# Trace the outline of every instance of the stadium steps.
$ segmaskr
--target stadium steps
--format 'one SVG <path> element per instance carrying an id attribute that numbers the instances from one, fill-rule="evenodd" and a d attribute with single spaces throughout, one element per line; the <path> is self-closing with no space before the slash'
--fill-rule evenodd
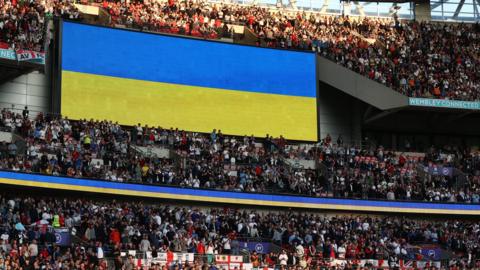
<path id="1" fill-rule="evenodd" d="M 467 174 L 460 169 L 453 167 L 453 172 L 452 174 L 455 179 L 455 188 L 458 190 L 460 190 L 464 188 L 468 183 Z"/>
<path id="2" fill-rule="evenodd" d="M 154 145 L 156 146 L 145 146 L 131 145 L 132 148 L 143 156 L 147 157 L 166 158 L 170 158 L 171 156 L 170 150 L 166 147 L 160 146 Z"/>
<path id="3" fill-rule="evenodd" d="M 144 157 L 164 159 L 171 159 L 176 167 L 186 168 L 186 158 L 181 156 L 175 151 L 170 148 L 166 145 L 151 145 L 147 146 L 131 145 L 131 148 L 135 151 L 140 155 Z"/>

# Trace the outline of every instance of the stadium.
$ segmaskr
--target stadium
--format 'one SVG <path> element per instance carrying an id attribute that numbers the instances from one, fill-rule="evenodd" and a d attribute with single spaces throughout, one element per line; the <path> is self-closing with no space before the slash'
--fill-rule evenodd
<path id="1" fill-rule="evenodd" d="M 38 1 L 0 0 L 0 270 L 35 269 L 288 270 L 355 269 L 480 269 L 480 51 L 479 0 L 388 0 L 374 1 L 304 0 L 126 0 Z"/>

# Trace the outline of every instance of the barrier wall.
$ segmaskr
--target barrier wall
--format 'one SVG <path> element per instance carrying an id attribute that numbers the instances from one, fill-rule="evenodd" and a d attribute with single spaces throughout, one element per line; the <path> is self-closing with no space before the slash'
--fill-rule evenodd
<path id="1" fill-rule="evenodd" d="M 40 175 L 9 172 L 0 172 L 0 184 L 4 184 L 21 186 L 100 193 L 155 198 L 170 199 L 178 201 L 189 201 L 213 203 L 223 203 L 259 206 L 339 210 L 402 213 L 449 214 L 458 215 L 480 215 L 480 205 L 468 204 L 457 204 L 410 202 L 341 199 L 278 195 L 274 195 L 194 189 L 147 185 L 71 178 Z"/>
<path id="2" fill-rule="evenodd" d="M 408 107 L 408 97 L 376 81 L 372 80 L 326 58 L 319 56 L 318 59 L 318 74 L 321 81 L 347 94 L 360 100 L 381 110 L 398 109 L 396 108 Z"/>
<path id="3" fill-rule="evenodd" d="M 151 252 L 138 252 L 135 250 L 129 250 L 120 254 L 124 260 L 129 256 L 135 257 L 135 262 L 138 266 L 149 267 L 153 264 L 163 266 L 163 265 L 170 266 L 178 264 L 183 264 L 187 262 L 192 263 L 196 260 L 200 260 L 211 263 L 221 270 L 273 270 L 278 269 L 281 265 L 267 266 L 253 267 L 253 263 L 247 263 L 248 259 L 238 255 L 215 255 L 187 253 L 158 253 L 157 257 L 153 257 Z M 314 264 L 319 263 L 325 266 L 334 267 L 341 267 L 340 270 L 347 265 L 353 265 L 363 267 L 378 269 L 390 269 L 394 267 L 404 270 L 417 269 L 421 269 L 434 267 L 437 269 L 448 266 L 447 262 L 424 260 L 426 261 L 404 260 L 402 259 L 397 262 L 389 264 L 388 260 L 368 259 L 328 259 L 330 258 L 321 259 L 313 258 Z"/>
<path id="4" fill-rule="evenodd" d="M 10 109 L 18 113 L 22 113 L 24 106 L 28 106 L 31 117 L 35 117 L 39 112 L 50 112 L 49 106 L 50 108 L 51 97 L 48 78 L 45 74 L 38 71 L 33 71 L 15 78 L 12 80 L 7 81 L 0 84 L 0 107 Z"/>

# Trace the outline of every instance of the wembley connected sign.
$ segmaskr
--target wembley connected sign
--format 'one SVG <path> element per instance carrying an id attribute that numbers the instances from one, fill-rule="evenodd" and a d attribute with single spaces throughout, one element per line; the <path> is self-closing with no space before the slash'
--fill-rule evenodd
<path id="1" fill-rule="evenodd" d="M 445 108 L 462 109 L 471 110 L 480 110 L 480 102 L 465 101 L 453 100 L 433 99 L 417 98 L 409 98 L 409 105 L 412 106 L 421 106 L 428 107 Z"/>

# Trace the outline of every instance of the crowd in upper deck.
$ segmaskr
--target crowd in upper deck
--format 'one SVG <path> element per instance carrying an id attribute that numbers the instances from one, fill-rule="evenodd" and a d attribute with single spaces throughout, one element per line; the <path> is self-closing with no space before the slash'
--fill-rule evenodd
<path id="1" fill-rule="evenodd" d="M 46 42 L 47 21 L 56 16 L 71 19 L 78 19 L 80 14 L 76 8 L 69 2 L 57 1 L 28 1 L 6 0 L 0 0 L 0 49 L 5 49 L 28 50 L 39 52 L 44 52 Z"/>
<path id="2" fill-rule="evenodd" d="M 257 36 L 257 45 L 276 48 L 312 50 L 371 79 L 379 82 L 411 97 L 420 97 L 475 101 L 479 100 L 479 59 L 477 55 L 479 48 L 479 28 L 477 24 L 427 23 L 381 18 L 360 18 L 325 15 L 318 13 L 296 12 L 281 10 L 273 10 L 256 6 L 243 6 L 228 4 L 214 4 L 203 1 L 106 1 L 97 4 L 110 14 L 112 26 L 121 25 L 132 28 L 213 39 L 232 36 L 232 25 L 242 25 Z M 32 2 L 9 0 L 1 0 L 0 5 L 0 44 L 4 47 L 12 47 L 20 49 L 44 50 L 45 22 L 53 16 L 61 16 L 65 18 L 78 19 L 80 14 L 72 4 L 60 1 Z"/>
<path id="3" fill-rule="evenodd" d="M 214 4 L 198 1 L 169 1 L 167 2 L 142 2 L 131 4 L 117 2 L 103 3 L 112 16 L 114 23 L 145 30 L 198 36 L 209 38 L 228 36 L 228 25 L 240 24 L 245 26 L 258 36 L 257 45 L 276 48 L 308 50 L 312 50 L 371 79 L 393 88 L 406 96 L 463 100 L 479 100 L 478 58 L 476 54 L 480 43 L 478 25 L 462 24 L 423 23 L 380 18 L 353 18 L 338 16 L 328 16 L 316 13 L 296 12 L 288 12 L 253 6 L 242 6 Z"/>

